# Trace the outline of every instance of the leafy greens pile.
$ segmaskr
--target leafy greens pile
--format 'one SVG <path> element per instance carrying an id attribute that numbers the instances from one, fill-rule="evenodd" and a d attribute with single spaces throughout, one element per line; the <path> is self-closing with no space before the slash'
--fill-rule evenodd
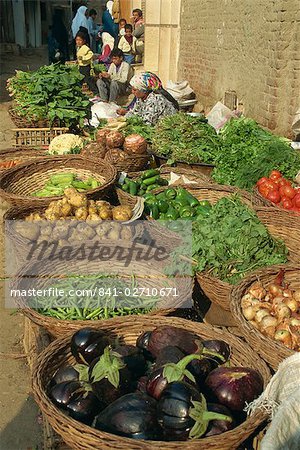
<path id="1" fill-rule="evenodd" d="M 249 208 L 236 196 L 221 198 L 212 208 L 208 217 L 199 216 L 193 223 L 193 257 L 197 263 L 195 267 L 196 271 L 210 271 L 211 275 L 234 285 L 248 273 L 260 267 L 286 262 L 287 250 L 283 242 L 275 239 L 271 236 L 266 228 L 259 220 L 254 211 Z"/>
<path id="2" fill-rule="evenodd" d="M 208 120 L 201 116 L 194 117 L 184 113 L 179 113 L 162 118 L 155 127 L 152 140 L 153 150 L 159 156 L 163 156 L 168 158 L 170 162 L 181 161 L 189 163 L 214 163 L 220 151 L 220 140 L 214 128 L 206 122 Z"/>
<path id="3" fill-rule="evenodd" d="M 154 128 L 152 126 L 145 124 L 145 123 L 140 117 L 136 116 L 134 116 L 126 118 L 126 127 L 121 130 L 124 135 L 127 136 L 131 134 L 137 134 L 141 135 L 144 139 L 146 139 L 148 143 L 151 143 L 153 135 Z"/>
<path id="4" fill-rule="evenodd" d="M 79 72 L 77 66 L 70 65 L 52 64 L 52 65 L 40 67 L 37 71 L 31 72 L 16 71 L 16 75 L 8 80 L 7 88 L 15 103 L 14 110 L 20 117 L 25 117 L 30 121 L 36 121 L 44 119 L 48 119 L 52 124 L 55 120 L 62 126 L 73 126 L 77 124 L 83 126 L 84 118 L 90 115 L 90 103 L 86 95 L 82 93 L 80 82 L 83 77 Z"/>
<path id="5" fill-rule="evenodd" d="M 274 135 L 261 127 L 252 119 L 242 117 L 238 119 L 232 119 L 224 125 L 220 133 L 222 141 L 222 151 L 217 154 L 216 167 L 213 171 L 212 178 L 218 183 L 228 185 L 234 185 L 246 189 L 251 190 L 257 181 L 264 176 L 268 176 L 273 169 L 277 169 L 287 178 L 293 180 L 300 169 L 300 154 L 293 150 L 285 139 Z"/>

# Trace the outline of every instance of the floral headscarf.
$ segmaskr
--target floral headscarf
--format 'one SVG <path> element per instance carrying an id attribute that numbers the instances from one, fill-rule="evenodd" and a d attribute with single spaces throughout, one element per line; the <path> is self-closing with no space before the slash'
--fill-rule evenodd
<path id="1" fill-rule="evenodd" d="M 150 72 L 145 72 L 138 74 L 134 75 L 132 79 L 130 80 L 130 84 L 133 88 L 143 92 L 147 92 L 156 91 L 162 88 L 162 83 L 158 76 Z"/>

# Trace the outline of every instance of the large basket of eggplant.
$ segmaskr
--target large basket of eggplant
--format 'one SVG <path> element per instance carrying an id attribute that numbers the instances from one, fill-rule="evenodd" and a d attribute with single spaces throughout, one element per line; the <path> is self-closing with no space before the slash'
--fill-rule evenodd
<path id="1" fill-rule="evenodd" d="M 207 325 L 193 323 L 183 319 L 148 317 L 124 321 L 116 327 L 110 327 L 105 330 L 83 329 L 74 334 L 55 341 L 39 356 L 32 379 L 34 395 L 37 403 L 55 431 L 62 437 L 65 443 L 74 449 L 129 450 L 179 449 L 196 450 L 203 448 L 210 450 L 233 450 L 246 440 L 267 417 L 266 412 L 259 411 L 248 417 L 244 411 L 245 406 L 260 395 L 270 378 L 270 372 L 263 360 L 245 343 L 230 333 Z"/>

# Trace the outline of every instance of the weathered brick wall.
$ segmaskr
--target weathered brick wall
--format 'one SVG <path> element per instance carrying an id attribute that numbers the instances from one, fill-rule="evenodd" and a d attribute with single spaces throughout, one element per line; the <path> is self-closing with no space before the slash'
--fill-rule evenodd
<path id="1" fill-rule="evenodd" d="M 204 107 L 208 108 L 223 97 L 225 90 L 235 90 L 244 107 L 245 113 L 278 134 L 290 135 L 291 122 L 296 110 L 300 105 L 300 0 L 182 0 L 180 52 L 179 61 L 179 79 L 188 79 Z"/>

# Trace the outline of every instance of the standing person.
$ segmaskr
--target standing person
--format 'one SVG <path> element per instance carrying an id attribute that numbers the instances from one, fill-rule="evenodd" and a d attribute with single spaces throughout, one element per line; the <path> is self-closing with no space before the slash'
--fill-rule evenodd
<path id="1" fill-rule="evenodd" d="M 134 9 L 132 14 L 133 30 L 134 28 L 133 34 L 137 39 L 136 48 L 138 56 L 139 61 L 141 63 L 144 52 L 144 23 L 142 10 L 138 9 Z"/>
<path id="2" fill-rule="evenodd" d="M 56 63 L 60 61 L 61 54 L 59 50 L 59 45 L 55 38 L 53 37 L 53 33 L 52 26 L 49 26 L 49 30 L 47 39 L 48 49 L 48 56 L 49 64 Z"/>
<path id="3" fill-rule="evenodd" d="M 77 49 L 77 59 L 79 67 L 79 72 L 84 76 L 83 82 L 87 83 L 89 88 L 94 94 L 96 97 L 98 94 L 98 90 L 94 78 L 90 75 L 91 69 L 91 65 L 93 56 L 93 52 L 91 50 L 86 44 L 86 36 L 84 32 L 79 31 L 76 36 L 75 40 Z"/>
<path id="4" fill-rule="evenodd" d="M 97 13 L 95 9 L 91 9 L 89 12 L 88 25 L 88 30 L 90 37 L 91 46 L 90 46 L 92 51 L 95 53 L 96 53 L 96 40 L 98 33 L 100 27 L 97 25 L 96 20 Z"/>
<path id="5" fill-rule="evenodd" d="M 85 41 L 89 47 L 90 45 L 90 38 L 88 30 L 88 10 L 86 6 L 83 6 L 79 7 L 73 20 L 72 23 L 71 27 L 74 40 L 75 40 L 76 36 L 79 31 L 85 33 Z"/>
<path id="6" fill-rule="evenodd" d="M 129 64 L 124 61 L 124 57 L 123 52 L 119 49 L 114 49 L 111 53 L 111 64 L 109 68 L 108 72 L 103 72 L 99 74 L 99 79 L 97 82 L 97 86 L 99 90 L 99 95 L 102 101 L 106 101 L 113 102 L 120 96 L 126 94 L 129 87 L 129 82 L 133 75 L 133 70 Z"/>
<path id="7" fill-rule="evenodd" d="M 113 37 L 108 33 L 107 32 L 103 32 L 101 38 L 102 36 L 102 52 L 99 58 L 98 59 L 99 62 L 103 62 L 107 67 L 108 68 L 110 64 L 110 56 L 112 51 L 114 47 L 115 41 Z"/>
<path id="8" fill-rule="evenodd" d="M 57 9 L 54 13 L 52 23 L 52 35 L 58 44 L 58 47 L 61 53 L 61 60 L 64 64 L 65 61 L 70 59 L 69 53 L 68 40 L 68 32 L 64 24 L 63 19 L 63 10 L 59 9 Z"/>
<path id="9" fill-rule="evenodd" d="M 149 125 L 155 125 L 161 117 L 162 117 L 174 114 L 179 110 L 178 102 L 163 88 L 162 83 L 158 76 L 150 72 L 143 72 L 142 74 L 136 75 L 131 79 L 130 84 L 132 87 L 132 92 L 136 98 L 136 101 L 132 109 L 128 111 L 126 108 L 120 108 L 117 112 L 121 115 L 125 115 L 126 117 L 135 116 L 141 117 L 144 122 Z"/>
<path id="10" fill-rule="evenodd" d="M 137 38 L 133 36 L 133 28 L 131 24 L 126 24 L 125 27 L 125 35 L 121 37 L 118 46 L 119 49 L 123 51 L 124 55 L 124 60 L 130 64 L 134 63 L 136 52 L 136 46 Z"/>
<path id="11" fill-rule="evenodd" d="M 104 7 L 104 11 L 102 17 L 103 31 L 109 33 L 115 39 L 117 39 L 118 33 L 118 24 L 115 24 L 112 17 L 111 13 L 110 13 L 107 5 L 111 2 L 107 2 L 106 7 Z"/>

